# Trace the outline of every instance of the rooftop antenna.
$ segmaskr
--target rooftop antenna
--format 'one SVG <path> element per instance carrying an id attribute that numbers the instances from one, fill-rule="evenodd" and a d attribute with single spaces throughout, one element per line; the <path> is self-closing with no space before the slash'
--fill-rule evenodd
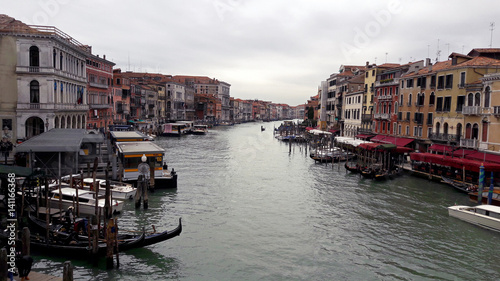
<path id="1" fill-rule="evenodd" d="M 490 48 L 492 48 L 492 43 L 493 31 L 495 26 L 495 22 L 491 22 L 490 25 L 491 36 L 490 39 Z"/>
<path id="2" fill-rule="evenodd" d="M 387 59 L 388 53 L 386 51 L 385 56 L 385 63 L 387 63 Z"/>
<path id="3" fill-rule="evenodd" d="M 441 52 L 439 49 L 439 41 L 440 41 L 438 38 L 437 49 L 436 56 L 437 54 L 436 62 L 438 62 L 440 58 L 440 54 Z"/>

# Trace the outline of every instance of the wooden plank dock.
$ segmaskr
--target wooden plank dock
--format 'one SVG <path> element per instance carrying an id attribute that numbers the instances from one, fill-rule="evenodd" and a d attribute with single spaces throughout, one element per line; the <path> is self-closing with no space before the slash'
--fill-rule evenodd
<path id="1" fill-rule="evenodd" d="M 37 272 L 33 271 L 32 270 L 28 276 L 31 281 L 61 281 L 63 280 L 62 277 L 58 277 L 50 275 Z M 18 276 L 16 276 L 15 275 L 14 280 L 19 281 L 22 279 Z"/>

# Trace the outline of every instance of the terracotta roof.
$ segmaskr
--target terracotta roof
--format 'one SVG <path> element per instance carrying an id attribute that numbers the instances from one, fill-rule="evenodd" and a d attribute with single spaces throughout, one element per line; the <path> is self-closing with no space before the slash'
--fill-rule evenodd
<path id="1" fill-rule="evenodd" d="M 392 63 L 385 63 L 381 65 L 376 66 L 379 68 L 390 68 L 402 66 L 400 64 Z"/>
<path id="2" fill-rule="evenodd" d="M 39 31 L 20 21 L 8 16 L 4 14 L 0 14 L 0 32 L 11 32 L 34 33 L 40 33 Z"/>
<path id="3" fill-rule="evenodd" d="M 484 53 L 500 53 L 500 48 L 474 48 L 468 53 L 468 57 L 469 56 L 475 52 Z"/>

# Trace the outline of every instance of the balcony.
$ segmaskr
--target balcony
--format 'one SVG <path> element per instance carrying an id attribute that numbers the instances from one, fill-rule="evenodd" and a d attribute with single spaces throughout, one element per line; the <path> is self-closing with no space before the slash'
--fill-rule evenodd
<path id="1" fill-rule="evenodd" d="M 386 100 L 392 100 L 392 95 L 381 95 L 377 97 L 379 101 Z"/>
<path id="2" fill-rule="evenodd" d="M 362 114 L 361 121 L 364 123 L 372 122 L 372 115 L 370 114 Z"/>
<path id="3" fill-rule="evenodd" d="M 86 76 L 80 76 L 58 69 L 56 69 L 52 67 L 44 67 L 22 66 L 17 66 L 16 69 L 16 73 L 19 74 L 34 74 L 53 75 L 57 75 L 65 78 L 69 78 L 86 84 L 87 80 Z"/>
<path id="4" fill-rule="evenodd" d="M 478 147 L 478 140 L 476 139 L 461 139 L 460 141 L 460 145 L 461 147 L 477 149 Z"/>
<path id="5" fill-rule="evenodd" d="M 103 89 L 108 89 L 108 85 L 106 84 L 102 84 L 93 82 L 89 82 L 89 86 L 91 87 Z"/>
<path id="6" fill-rule="evenodd" d="M 393 79 L 395 78 L 388 78 L 390 79 L 385 79 L 378 81 L 375 82 L 375 87 L 381 86 L 381 85 L 385 86 L 394 85 L 399 85 L 400 78 L 399 80 L 399 78 Z"/>
<path id="7" fill-rule="evenodd" d="M 500 106 L 493 106 L 493 115 L 500 116 Z"/>
<path id="8" fill-rule="evenodd" d="M 480 115 L 481 113 L 481 107 L 479 106 L 464 106 L 462 109 L 462 114 L 467 115 Z"/>
<path id="9" fill-rule="evenodd" d="M 107 104 L 89 104 L 90 109 L 106 109 L 111 108 L 111 105 Z"/>
<path id="10" fill-rule="evenodd" d="M 45 103 L 18 103 L 17 105 L 17 109 L 23 110 L 30 109 L 49 110 L 53 111 L 62 110 L 70 110 L 85 111 L 89 110 L 89 105 L 83 104 L 65 104 Z"/>
<path id="11" fill-rule="evenodd" d="M 390 118 L 390 114 L 384 113 L 380 114 L 382 113 L 378 113 L 374 114 L 374 119 L 380 119 L 389 120 Z"/>
<path id="12" fill-rule="evenodd" d="M 452 134 L 446 134 L 442 133 L 438 134 L 434 133 L 431 133 L 429 137 L 430 140 L 435 141 L 455 142 L 457 142 L 461 141 L 461 137 L 460 135 Z"/>

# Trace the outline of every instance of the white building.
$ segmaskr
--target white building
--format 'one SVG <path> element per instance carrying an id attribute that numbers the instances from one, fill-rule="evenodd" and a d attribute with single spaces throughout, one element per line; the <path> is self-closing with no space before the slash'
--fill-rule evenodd
<path id="1" fill-rule="evenodd" d="M 68 35 L 54 27 L 44 26 L 29 26 L 5 15 L 0 15 L 0 58 L 2 62 L 0 68 L 2 87 L 2 93 L 0 97 L 0 104 L 6 104 L 0 108 L 0 117 L 4 123 L 11 121 L 13 140 L 28 138 L 54 128 L 65 128 L 82 129 L 86 128 L 87 116 L 88 111 L 86 85 L 86 58 L 91 52 L 91 48 L 80 43 Z"/>

